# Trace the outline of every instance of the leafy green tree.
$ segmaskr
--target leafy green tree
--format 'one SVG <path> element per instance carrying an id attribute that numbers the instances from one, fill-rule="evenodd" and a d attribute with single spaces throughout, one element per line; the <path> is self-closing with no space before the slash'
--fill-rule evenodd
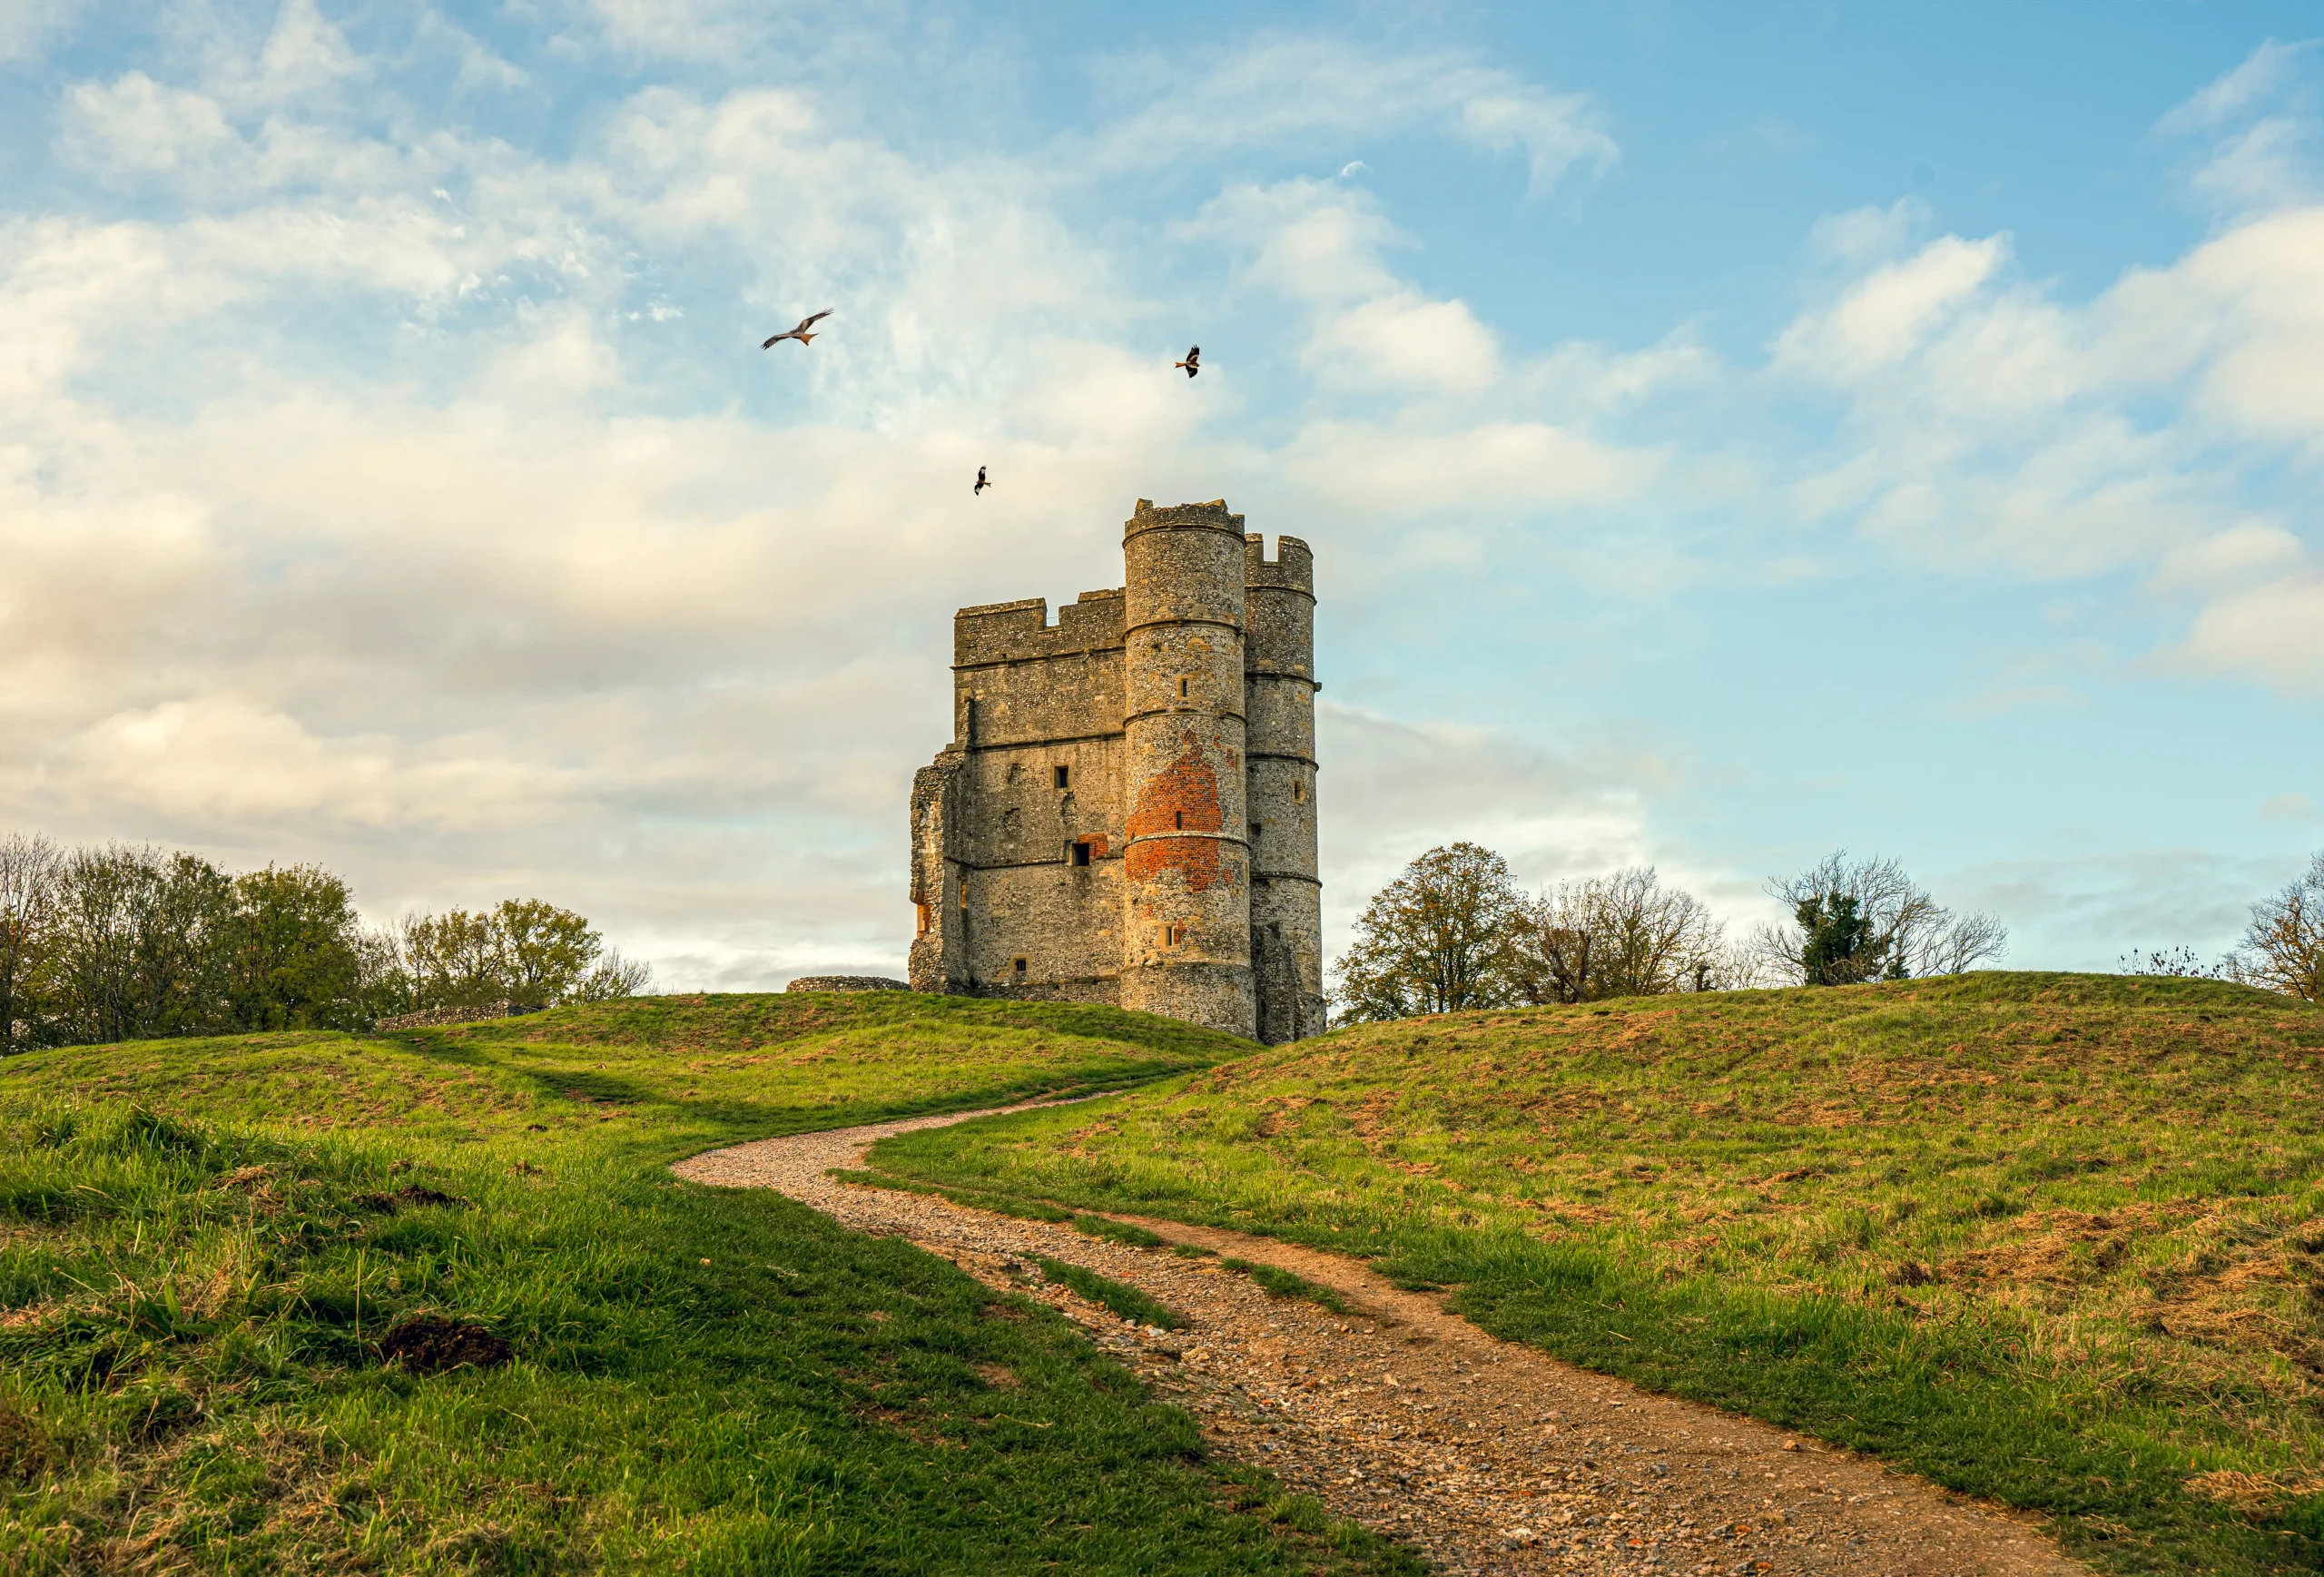
<path id="1" fill-rule="evenodd" d="M 451 911 L 440 915 L 414 915 L 404 922 L 399 946 L 405 994 L 413 1009 L 477 1006 L 505 1000 L 520 1007 L 537 1008 L 570 1000 L 599 1000 L 633 995 L 651 983 L 651 970 L 606 949 L 601 936 L 582 915 L 541 901 L 510 899 L 486 912 Z"/>
<path id="2" fill-rule="evenodd" d="M 198 856 L 183 853 L 165 857 L 151 848 L 113 844 L 75 851 L 64 861 L 57 883 L 54 971 L 60 1038 L 86 1043 L 223 1031 L 235 1027 L 227 989 L 232 928 L 232 885 L 228 876 Z"/>
<path id="3" fill-rule="evenodd" d="M 508 998 L 509 992 L 502 973 L 498 931 L 490 913 L 453 910 L 439 915 L 409 915 L 403 923 L 401 938 L 403 962 L 410 979 L 410 999 L 417 1009 L 480 1005 Z"/>
<path id="4" fill-rule="evenodd" d="M 1814 895 L 1797 903 L 1794 915 L 1803 935 L 1802 969 L 1806 984 L 1823 986 L 1854 983 L 1878 977 L 1888 940 L 1876 936 L 1871 917 L 1858 912 L 1859 901 L 1855 895 L 1833 892 Z M 1902 961 L 1889 958 L 1889 969 L 1896 969 Z"/>
<path id="5" fill-rule="evenodd" d="M 233 881 L 234 927 L 230 986 L 237 1025 L 250 1030 L 297 1028 L 357 1028 L 369 1020 L 363 1010 L 359 924 L 345 882 L 316 866 L 302 864 L 247 872 Z"/>
<path id="6" fill-rule="evenodd" d="M 502 977 L 509 1000 L 521 1006 L 538 1007 L 568 999 L 589 974 L 604 945 L 585 917 L 537 900 L 506 900 L 493 912 Z"/>
<path id="7" fill-rule="evenodd" d="M 1374 897 L 1357 923 L 1355 941 L 1336 967 L 1341 1022 L 1355 1022 L 1502 1005 L 1516 995 L 1512 935 L 1525 906 L 1502 856 L 1473 843 L 1462 842 L 1432 850 L 1413 862 L 1394 882 Z"/>

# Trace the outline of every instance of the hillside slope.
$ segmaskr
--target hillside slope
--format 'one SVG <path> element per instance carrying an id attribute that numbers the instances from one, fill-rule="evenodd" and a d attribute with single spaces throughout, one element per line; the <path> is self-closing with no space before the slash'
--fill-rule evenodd
<path id="1" fill-rule="evenodd" d="M 1121 1083 L 1254 1049 L 1143 1015 L 895 996 L 721 997 L 611 1003 L 492 1023 L 366 1038 L 315 1033 L 70 1049 L 0 1064 L 0 1571 L 901 1572 L 1395 1569 L 1396 1559 L 1363 1537 L 1307 1535 L 1236 1507 L 1272 1493 L 1256 1475 L 1201 1460 L 1199 1435 L 1041 1308 L 994 1296 L 950 1266 L 894 1241 L 857 1237 L 779 1196 L 681 1185 L 666 1168 L 681 1154 L 749 1137 Z"/>
<path id="2" fill-rule="evenodd" d="M 889 1140 L 874 1164 L 932 1181 L 1268 1232 L 1373 1257 L 1401 1278 L 1457 1288 L 1455 1306 L 1489 1327 L 1581 1363 L 1876 1451 L 1950 1484 L 2050 1513 L 2074 1551 L 2114 1571 L 2315 1571 L 2324 1544 L 2324 1013 L 2280 997 L 2211 981 L 1996 973 L 1837 991 L 1735 993 L 1422 1019 L 1341 1031 L 1084 1109 Z"/>

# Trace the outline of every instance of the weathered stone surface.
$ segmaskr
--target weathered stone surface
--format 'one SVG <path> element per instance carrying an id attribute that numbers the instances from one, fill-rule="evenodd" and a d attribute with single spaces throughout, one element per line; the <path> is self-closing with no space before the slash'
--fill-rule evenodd
<path id="1" fill-rule="evenodd" d="M 913 988 L 907 982 L 886 977 L 829 975 L 797 977 L 785 986 L 785 991 L 861 992 L 873 991 L 908 991 Z"/>
<path id="2" fill-rule="evenodd" d="M 1281 1043 L 1323 1029 L 1314 728 L 1312 555 L 1305 542 L 1282 537 L 1275 560 L 1222 501 L 1159 508 L 1142 499 L 1125 528 L 1126 586 L 1085 593 L 1050 625 L 1044 599 L 962 608 L 955 616 L 955 737 L 915 779 L 911 799 L 911 897 L 919 911 L 911 987 L 929 992 L 1119 1003 Z"/>

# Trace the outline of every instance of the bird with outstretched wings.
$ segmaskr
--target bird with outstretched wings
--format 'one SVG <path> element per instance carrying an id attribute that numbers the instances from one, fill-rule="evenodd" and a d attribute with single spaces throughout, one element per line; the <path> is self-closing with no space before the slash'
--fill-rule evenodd
<path id="1" fill-rule="evenodd" d="M 1198 374 L 1200 352 L 1199 345 L 1191 346 L 1185 360 L 1174 364 L 1174 368 L 1184 369 L 1190 379 Z"/>
<path id="2" fill-rule="evenodd" d="M 991 485 L 988 478 L 986 467 L 980 465 L 978 469 L 971 494 L 979 495 Z"/>
<path id="3" fill-rule="evenodd" d="M 774 345 L 787 340 L 796 340 L 803 345 L 810 343 L 815 335 L 809 331 L 812 325 L 822 319 L 831 315 L 830 309 L 804 318 L 792 330 L 773 335 L 762 343 L 762 350 L 772 349 Z"/>

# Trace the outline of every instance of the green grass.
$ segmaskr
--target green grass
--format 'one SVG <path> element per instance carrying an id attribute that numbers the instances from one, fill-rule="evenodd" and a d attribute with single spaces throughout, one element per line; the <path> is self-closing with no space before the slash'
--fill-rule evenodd
<path id="1" fill-rule="evenodd" d="M 1350 1314 L 1350 1307 L 1335 1291 L 1285 1269 L 1231 1257 L 1222 1258 L 1220 1264 L 1226 1269 L 1246 1276 L 1269 1296 L 1279 1299 L 1297 1297 L 1314 1302 L 1335 1313 Z"/>
<path id="2" fill-rule="evenodd" d="M 1044 1257 L 1037 1261 L 1044 1276 L 1107 1308 L 1125 1319 L 1167 1330 L 1180 1329 L 1186 1323 L 1183 1317 L 1140 1289 L 1069 1263 Z"/>
<path id="3" fill-rule="evenodd" d="M 44 1051 L 0 1068 L 0 1571 L 900 1572 L 1403 1570 L 1396 1554 L 1346 1531 L 1274 1521 L 1264 1477 L 1204 1458 L 1196 1429 L 1031 1300 L 996 1296 L 947 1264 L 893 1240 L 857 1236 L 774 1194 L 680 1184 L 666 1163 L 717 1142 L 1134 1081 L 1203 1066 L 1249 1046 L 1138 1014 L 898 996 L 650 1000 L 392 1037 L 290 1034 Z M 380 1337 L 419 1316 L 481 1326 L 513 1349 L 507 1365 L 423 1375 L 380 1360 Z"/>
<path id="4" fill-rule="evenodd" d="M 887 1140 L 874 1154 L 881 1168 L 954 1187 L 1274 1234 L 1364 1256 L 1404 1286 L 1450 1287 L 1456 1307 L 1488 1328 L 1584 1365 L 1870 1451 L 1949 1485 L 2043 1513 L 2070 1551 L 2110 1572 L 2257 1573 L 2324 1569 L 2324 1011 L 2216 981 L 1997 973 L 1835 991 L 1738 993 L 1432 1018 L 1342 1031 L 1082 1108 Z"/>

